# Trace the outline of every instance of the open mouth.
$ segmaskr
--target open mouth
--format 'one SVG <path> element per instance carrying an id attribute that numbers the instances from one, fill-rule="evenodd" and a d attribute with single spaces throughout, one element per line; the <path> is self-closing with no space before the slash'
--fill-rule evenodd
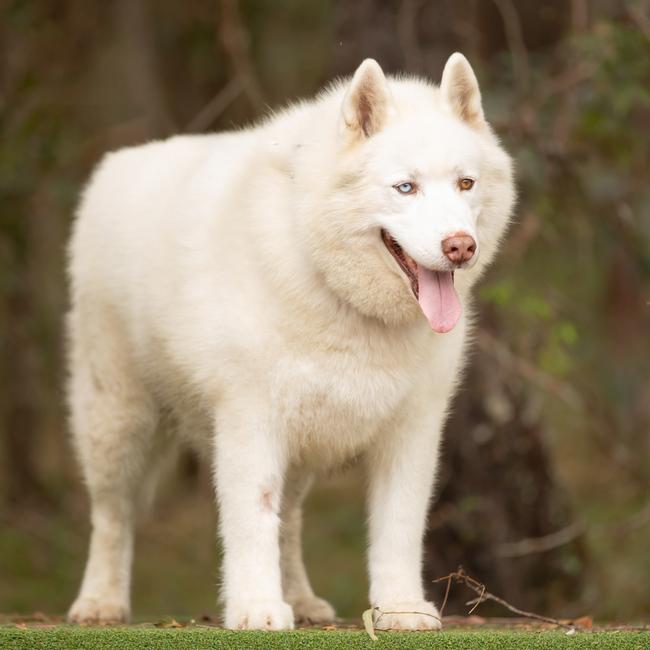
<path id="1" fill-rule="evenodd" d="M 418 299 L 419 295 L 419 284 L 417 274 L 417 263 L 411 257 L 407 255 L 399 244 L 386 230 L 382 229 L 381 234 L 383 242 L 409 280 L 415 298 Z"/>
<path id="2" fill-rule="evenodd" d="M 439 333 L 444 333 L 453 329 L 460 317 L 462 309 L 458 295 L 454 286 L 454 271 L 438 271 L 430 269 L 419 264 L 409 256 L 395 239 L 386 230 L 382 229 L 381 236 L 384 244 L 398 265 L 409 281 L 412 291 L 432 329 Z"/>

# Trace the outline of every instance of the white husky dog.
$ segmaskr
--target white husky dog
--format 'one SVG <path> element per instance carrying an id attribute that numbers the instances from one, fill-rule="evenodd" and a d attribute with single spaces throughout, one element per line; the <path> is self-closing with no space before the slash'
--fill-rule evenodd
<path id="1" fill-rule="evenodd" d="M 70 410 L 73 435 L 92 503 L 92 538 L 83 584 L 68 617 L 75 622 L 125 621 L 128 617 L 134 525 L 146 478 L 174 439 L 185 439 L 209 456 L 213 467 L 224 551 L 223 586 L 226 627 L 241 629 L 291 629 L 295 620 L 326 621 L 335 617 L 331 606 L 312 592 L 301 554 L 301 505 L 313 478 L 358 457 L 368 474 L 370 604 L 378 608 L 378 628 L 437 629 L 441 625 L 436 607 L 425 599 L 421 574 L 422 541 L 445 415 L 467 353 L 470 289 L 494 255 L 514 203 L 511 163 L 484 118 L 478 84 L 468 61 L 456 52 L 446 63 L 440 87 L 415 78 L 386 78 L 376 61 L 364 60 L 351 79 L 336 84 L 313 100 L 294 105 L 252 128 L 226 134 L 180 137 L 123 150 L 105 157 L 84 193 L 70 246 L 72 305 L 69 317 Z"/>

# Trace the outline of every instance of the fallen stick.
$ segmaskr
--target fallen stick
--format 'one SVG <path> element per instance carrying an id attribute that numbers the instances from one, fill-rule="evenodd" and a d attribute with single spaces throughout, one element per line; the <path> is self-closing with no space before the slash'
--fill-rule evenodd
<path id="1" fill-rule="evenodd" d="M 432 582 L 436 583 L 447 581 L 447 586 L 444 599 L 440 611 L 441 616 L 447 601 L 451 586 L 452 580 L 464 584 L 473 591 L 478 594 L 478 598 L 473 599 L 465 604 L 474 606 L 467 614 L 471 614 L 483 602 L 491 600 L 501 605 L 511 612 L 523 617 L 549 623 L 569 630 L 574 629 L 574 626 L 557 619 L 522 610 L 512 605 L 503 599 L 487 591 L 486 586 L 465 573 L 461 566 L 457 571 L 443 577 L 436 579 Z"/>

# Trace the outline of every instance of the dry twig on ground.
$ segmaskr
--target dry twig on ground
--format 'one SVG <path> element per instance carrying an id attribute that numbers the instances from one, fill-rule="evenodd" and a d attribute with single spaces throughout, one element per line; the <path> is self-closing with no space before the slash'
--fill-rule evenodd
<path id="1" fill-rule="evenodd" d="M 511 612 L 523 617 L 549 623 L 567 629 L 573 629 L 574 626 L 558 619 L 553 618 L 522 610 L 512 605 L 503 599 L 487 591 L 486 586 L 465 573 L 461 566 L 457 571 L 433 581 L 435 583 L 447 581 L 447 586 L 445 596 L 440 611 L 441 616 L 447 601 L 451 586 L 452 581 L 456 581 L 456 583 L 464 584 L 473 591 L 478 594 L 478 598 L 470 600 L 466 605 L 474 605 L 468 614 L 471 614 L 477 608 L 480 603 L 491 600 L 503 606 Z"/>

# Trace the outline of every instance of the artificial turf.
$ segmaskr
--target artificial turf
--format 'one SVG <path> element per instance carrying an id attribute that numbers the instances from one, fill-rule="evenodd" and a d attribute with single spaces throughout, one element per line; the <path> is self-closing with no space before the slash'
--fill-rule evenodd
<path id="1" fill-rule="evenodd" d="M 348 631 L 298 630 L 290 632 L 236 632 L 210 627 L 201 628 L 163 629 L 152 627 L 112 627 L 108 628 L 63 626 L 44 628 L 7 626 L 0 628 L 0 649 L 38 649 L 49 650 L 55 648 L 99 650 L 118 648 L 122 650 L 207 649 L 235 648 L 260 649 L 381 648 L 393 648 L 403 650 L 429 648 L 472 650 L 476 649 L 503 650 L 529 648 L 537 650 L 598 648 L 650 650 L 650 632 L 613 631 L 601 632 L 577 632 L 571 635 L 555 630 L 449 630 L 441 632 L 417 633 L 392 632 L 380 633 L 378 640 L 374 643 L 364 631 Z"/>

